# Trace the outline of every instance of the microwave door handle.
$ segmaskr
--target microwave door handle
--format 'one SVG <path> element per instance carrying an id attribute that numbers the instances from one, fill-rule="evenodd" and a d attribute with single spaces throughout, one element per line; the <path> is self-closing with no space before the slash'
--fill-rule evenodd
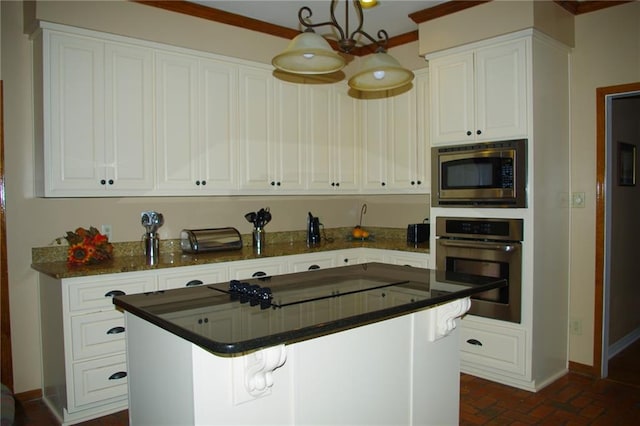
<path id="1" fill-rule="evenodd" d="M 477 243 L 454 241 L 449 241 L 441 239 L 439 241 L 440 245 L 451 247 L 465 248 L 478 249 L 484 249 L 500 251 L 509 252 L 515 251 L 516 247 L 514 245 L 508 244 L 481 243 Z"/>

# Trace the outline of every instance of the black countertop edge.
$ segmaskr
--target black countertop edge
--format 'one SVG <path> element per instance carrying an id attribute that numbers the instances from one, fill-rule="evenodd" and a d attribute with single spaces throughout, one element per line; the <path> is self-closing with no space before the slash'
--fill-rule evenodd
<path id="1" fill-rule="evenodd" d="M 225 357 L 241 356 L 262 349 L 282 344 L 290 344 L 319 337 L 373 323 L 402 316 L 464 298 L 486 291 L 507 286 L 507 281 L 503 279 L 494 282 L 440 296 L 435 297 L 369 313 L 340 319 L 259 338 L 236 342 L 217 342 L 178 326 L 147 311 L 127 303 L 116 296 L 113 300 L 114 305 L 184 339 L 193 343 L 218 356 Z"/>

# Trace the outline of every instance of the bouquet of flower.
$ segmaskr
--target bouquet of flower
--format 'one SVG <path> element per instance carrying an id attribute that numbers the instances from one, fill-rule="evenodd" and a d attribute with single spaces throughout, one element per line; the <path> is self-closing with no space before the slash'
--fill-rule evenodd
<path id="1" fill-rule="evenodd" d="M 113 249 L 112 244 L 108 242 L 108 237 L 101 234 L 95 227 L 90 227 L 88 230 L 83 228 L 78 228 L 73 232 L 68 231 L 65 237 L 69 244 L 67 263 L 71 265 L 94 264 L 107 260 L 112 259 Z"/>

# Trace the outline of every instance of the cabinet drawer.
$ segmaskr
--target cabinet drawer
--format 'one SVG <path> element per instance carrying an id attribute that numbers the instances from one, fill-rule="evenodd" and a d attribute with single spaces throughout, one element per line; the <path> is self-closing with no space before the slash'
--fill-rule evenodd
<path id="1" fill-rule="evenodd" d="M 337 263 L 337 256 L 332 252 L 330 252 L 317 254 L 290 256 L 289 261 L 289 272 L 301 272 L 311 270 L 335 267 Z"/>
<path id="2" fill-rule="evenodd" d="M 68 290 L 69 304 L 69 310 L 73 312 L 87 310 L 104 310 L 113 308 L 112 298 L 114 295 L 131 294 L 154 291 L 156 286 L 156 279 L 154 274 L 134 274 L 120 277 L 116 279 L 107 279 L 99 277 L 92 278 L 74 279 L 69 280 Z"/>
<path id="3" fill-rule="evenodd" d="M 125 351 L 125 339 L 124 316 L 121 312 L 114 309 L 113 311 L 108 311 L 91 314 L 81 315 L 75 316 L 71 318 L 72 339 L 73 357 L 74 361 L 85 359 L 91 357 L 113 354 Z"/>
<path id="4" fill-rule="evenodd" d="M 104 403 L 112 402 L 118 399 L 126 399 L 127 393 L 127 368 L 125 354 L 73 364 L 73 376 L 75 395 L 74 406 L 77 410 L 81 406 L 97 402 Z M 69 411 L 73 411 L 70 406 Z"/>
<path id="5" fill-rule="evenodd" d="M 212 266 L 208 265 L 192 267 L 189 268 L 189 272 L 160 273 L 158 277 L 158 286 L 159 290 L 181 288 L 191 286 L 196 286 L 206 284 L 220 283 L 228 280 L 227 268 L 226 264 Z"/>
<path id="6" fill-rule="evenodd" d="M 516 329 L 481 323 L 477 323 L 466 320 L 461 320 L 460 335 L 461 358 L 462 362 L 472 363 L 477 365 L 519 374 L 525 374 L 525 331 Z"/>
<path id="7" fill-rule="evenodd" d="M 246 279 L 264 276 L 272 276 L 286 273 L 287 267 L 286 260 L 275 258 L 265 260 L 254 260 L 234 262 L 229 266 L 229 279 Z"/>

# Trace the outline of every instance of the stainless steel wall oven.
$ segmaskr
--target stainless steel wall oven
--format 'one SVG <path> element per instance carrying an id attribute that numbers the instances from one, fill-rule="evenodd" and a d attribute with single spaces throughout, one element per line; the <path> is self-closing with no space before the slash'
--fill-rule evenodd
<path id="1" fill-rule="evenodd" d="M 446 281 L 448 276 L 453 277 L 458 273 L 462 273 L 503 278 L 508 279 L 508 286 L 473 296 L 469 314 L 517 323 L 521 321 L 522 254 L 523 226 L 523 219 L 493 219 L 471 218 L 436 217 L 436 268 L 439 280 Z"/>

